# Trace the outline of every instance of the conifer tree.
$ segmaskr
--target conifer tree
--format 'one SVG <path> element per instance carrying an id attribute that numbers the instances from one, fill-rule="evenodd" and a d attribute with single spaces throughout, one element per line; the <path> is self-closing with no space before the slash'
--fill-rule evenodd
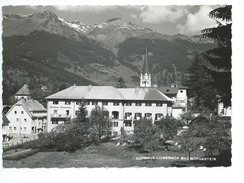
<path id="1" fill-rule="evenodd" d="M 231 106 L 231 83 L 232 85 L 231 76 L 231 57 L 232 53 L 231 44 L 231 37 L 232 39 L 231 28 L 232 24 L 231 19 L 232 21 L 231 14 L 232 5 L 229 5 L 215 9 L 209 13 L 209 17 L 215 19 L 218 24 L 218 27 L 208 28 L 202 30 L 202 38 L 209 38 L 217 42 L 217 48 L 212 49 L 207 51 L 203 54 L 205 58 L 212 66 L 205 67 L 213 78 L 213 82 L 211 84 L 218 90 L 218 94 L 222 103 L 223 101 L 224 107 Z"/>
<path id="2" fill-rule="evenodd" d="M 214 110 L 216 106 L 216 92 L 214 88 L 207 83 L 211 81 L 211 77 L 206 71 L 203 60 L 198 52 L 195 52 L 195 57 L 189 69 L 188 70 L 188 74 L 185 81 L 184 80 L 184 85 L 188 87 L 189 89 L 189 98 L 193 98 L 192 103 L 191 109 L 194 110 L 198 110 L 202 109 L 207 108 L 211 110 Z"/>

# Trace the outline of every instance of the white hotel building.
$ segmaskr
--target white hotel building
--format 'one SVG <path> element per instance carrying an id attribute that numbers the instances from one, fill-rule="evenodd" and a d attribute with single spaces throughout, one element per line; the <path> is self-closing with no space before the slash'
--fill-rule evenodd
<path id="1" fill-rule="evenodd" d="M 121 127 L 123 127 L 127 133 L 131 133 L 134 128 L 133 122 L 140 119 L 144 118 L 150 119 L 154 122 L 161 119 L 164 116 L 172 114 L 172 110 L 173 100 L 165 95 L 156 88 L 115 88 L 111 86 L 73 86 L 47 97 L 47 111 L 48 131 L 50 131 L 57 125 L 65 122 L 66 120 L 71 119 L 76 117 L 76 111 L 78 111 L 80 102 L 82 101 L 86 101 L 86 106 L 89 116 L 95 105 L 103 106 L 109 113 L 108 116 L 113 121 L 112 133 L 115 135 L 120 133 Z"/>
<path id="2" fill-rule="evenodd" d="M 177 118 L 182 113 L 186 110 L 187 104 L 186 88 L 176 88 L 168 87 L 160 88 L 152 87 L 151 77 L 151 73 L 149 72 L 147 54 L 143 58 L 144 64 L 144 68 L 140 78 L 140 87 L 132 88 L 115 88 L 111 86 L 73 86 L 47 97 L 47 115 L 48 131 L 50 131 L 59 124 L 64 123 L 65 121 L 76 117 L 76 111 L 78 111 L 80 102 L 85 100 L 87 110 L 89 115 L 96 105 L 103 106 L 108 112 L 108 116 L 112 121 L 112 134 L 115 135 L 120 134 L 122 126 L 127 133 L 132 133 L 134 129 L 134 122 L 143 118 L 151 119 L 153 123 L 168 115 L 172 115 Z"/>

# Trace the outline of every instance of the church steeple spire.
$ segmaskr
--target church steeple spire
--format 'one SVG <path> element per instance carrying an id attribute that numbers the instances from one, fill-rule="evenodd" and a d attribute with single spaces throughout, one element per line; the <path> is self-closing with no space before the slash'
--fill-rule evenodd
<path id="1" fill-rule="evenodd" d="M 146 49 L 145 56 L 142 58 L 144 58 L 143 61 L 144 61 L 143 74 L 147 73 L 148 75 L 149 73 L 148 60 L 147 46 Z"/>
<path id="2" fill-rule="evenodd" d="M 140 80 L 140 87 L 151 87 L 151 73 L 149 72 L 148 61 L 148 55 L 147 46 L 146 48 L 146 52 L 144 56 L 143 54 L 143 63 L 144 61 Z"/>

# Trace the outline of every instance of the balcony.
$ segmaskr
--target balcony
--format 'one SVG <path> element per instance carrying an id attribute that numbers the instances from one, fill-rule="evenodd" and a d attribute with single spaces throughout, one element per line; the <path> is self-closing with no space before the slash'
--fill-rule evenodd
<path id="1" fill-rule="evenodd" d="M 151 120 L 152 118 L 152 114 L 150 113 L 145 113 L 145 117 L 147 120 Z"/>
<path id="2" fill-rule="evenodd" d="M 141 120 L 142 118 L 142 114 L 140 113 L 135 113 L 134 121 L 135 120 Z"/>
<path id="3" fill-rule="evenodd" d="M 51 119 L 66 119 L 70 118 L 70 115 L 62 114 L 51 114 Z"/>
<path id="4" fill-rule="evenodd" d="M 127 112 L 126 114 L 125 112 L 125 120 L 132 120 L 132 113 Z"/>
<path id="5" fill-rule="evenodd" d="M 158 112 L 155 116 L 155 121 L 159 121 L 164 117 L 163 114 L 159 113 Z"/>
<path id="6" fill-rule="evenodd" d="M 112 119 L 119 119 L 119 112 L 117 111 L 112 111 Z"/>

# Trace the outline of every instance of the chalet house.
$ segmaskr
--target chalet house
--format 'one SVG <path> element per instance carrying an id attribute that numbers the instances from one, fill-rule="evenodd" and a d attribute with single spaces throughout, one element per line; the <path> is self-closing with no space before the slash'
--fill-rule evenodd
<path id="1" fill-rule="evenodd" d="M 46 109 L 38 101 L 30 99 L 21 98 L 17 103 L 15 103 L 7 113 L 6 116 L 10 122 L 9 125 L 9 135 L 14 137 L 18 137 L 27 136 L 25 137 L 31 136 L 31 134 L 43 131 L 46 131 L 46 114 L 47 116 Z"/>
<path id="2" fill-rule="evenodd" d="M 35 100 L 31 99 L 31 94 L 28 88 L 28 85 L 25 84 L 15 95 L 15 99 L 17 102 L 10 108 L 6 114 L 6 118 L 8 119 L 10 123 L 8 125 L 8 132 L 10 136 L 15 137 L 20 137 L 25 136 L 27 137 L 38 132 L 45 131 L 47 131 L 46 122 L 47 113 L 46 110 L 42 104 Z"/>
<path id="3" fill-rule="evenodd" d="M 111 86 L 90 86 L 72 86 L 59 92 L 47 97 L 47 115 L 48 131 L 50 131 L 56 126 L 64 122 L 69 119 L 75 118 L 81 101 L 85 101 L 87 110 L 90 116 L 92 109 L 94 109 L 96 105 L 103 106 L 108 112 L 108 116 L 111 120 L 113 124 L 112 129 L 112 135 L 119 135 L 122 126 L 127 133 L 132 133 L 134 129 L 134 121 L 139 120 L 143 118 L 151 119 L 153 123 L 158 120 L 167 115 L 172 115 L 172 108 L 173 100 L 168 97 L 161 92 L 156 88 L 115 88 Z"/>

